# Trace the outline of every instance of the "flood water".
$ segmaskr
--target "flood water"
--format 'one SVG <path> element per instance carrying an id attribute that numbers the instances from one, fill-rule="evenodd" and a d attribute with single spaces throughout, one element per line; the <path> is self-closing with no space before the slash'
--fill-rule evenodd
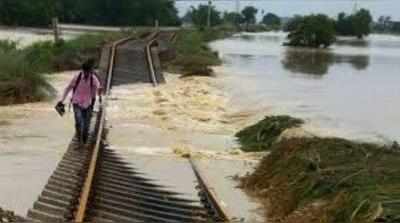
<path id="1" fill-rule="evenodd" d="M 218 50 L 223 60 L 222 71 L 233 96 L 233 103 L 246 108 L 268 108 L 269 112 L 276 114 L 290 114 L 307 120 L 306 129 L 318 134 L 330 136 L 336 136 L 360 140 L 387 142 L 391 140 L 400 140 L 400 37 L 384 35 L 372 35 L 364 41 L 360 41 L 352 39 L 341 39 L 328 50 L 316 50 L 285 47 L 281 44 L 285 41 L 286 33 L 276 32 L 257 34 L 243 34 L 215 42 L 211 44 L 214 49 Z"/>
<path id="2" fill-rule="evenodd" d="M 288 17 L 298 14 L 323 13 L 333 17 L 336 17 L 341 12 L 352 13 L 355 8 L 365 8 L 370 10 L 375 19 L 383 15 L 390 16 L 395 20 L 400 20 L 399 12 L 400 8 L 400 2 L 396 0 L 317 0 L 242 0 L 238 1 L 234 0 L 213 0 L 213 5 L 220 11 L 232 11 L 241 10 L 247 6 L 253 6 L 259 9 L 258 17 L 259 21 L 262 17 L 262 11 L 275 13 L 279 16 Z M 208 4 L 208 0 L 198 0 L 194 1 L 190 0 L 180 0 L 175 3 L 182 17 L 192 6 L 196 6 L 200 4 Z"/>

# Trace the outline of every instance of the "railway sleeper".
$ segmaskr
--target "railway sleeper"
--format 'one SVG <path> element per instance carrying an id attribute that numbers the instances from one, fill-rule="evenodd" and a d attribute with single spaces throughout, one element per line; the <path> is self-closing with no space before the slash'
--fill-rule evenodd
<path id="1" fill-rule="evenodd" d="M 70 201 L 66 200 L 56 199 L 55 198 L 42 195 L 41 197 L 40 195 L 38 201 L 44 203 L 50 204 L 59 207 L 64 208 L 71 209 L 72 198 Z"/>
<path id="2" fill-rule="evenodd" d="M 151 216 L 156 216 L 162 218 L 171 219 L 179 221 L 188 222 L 194 219 L 198 219 L 201 217 L 195 212 L 186 212 L 176 211 L 173 209 L 165 210 L 159 209 L 152 207 L 145 207 L 139 204 L 137 204 L 133 201 L 127 202 L 123 202 L 122 200 L 114 198 L 96 197 L 95 200 L 95 204 L 99 206 L 104 206 L 114 207 L 123 210 L 127 210 L 130 212 L 136 212 Z"/>
<path id="3" fill-rule="evenodd" d="M 137 175 L 144 175 L 144 174 L 135 170 L 137 169 L 130 166 L 127 164 L 121 164 L 117 162 L 112 161 L 114 160 L 106 159 L 102 158 L 100 162 L 101 164 L 101 166 L 106 166 L 110 168 L 117 169 L 121 172 L 123 173 L 127 173 Z"/>
<path id="4" fill-rule="evenodd" d="M 63 166 L 70 169 L 80 171 L 78 170 L 82 170 L 83 167 L 86 166 L 85 164 L 76 162 L 71 162 L 67 160 L 62 160 L 59 164 L 58 166 Z"/>
<path id="5" fill-rule="evenodd" d="M 41 196 L 57 200 L 60 200 L 71 203 L 72 202 L 73 202 L 75 198 L 74 196 L 70 194 L 60 193 L 48 190 L 43 190 L 41 194 Z"/>
<path id="6" fill-rule="evenodd" d="M 102 210 L 95 209 L 91 209 L 89 212 L 90 216 L 91 216 L 90 220 L 95 219 L 99 220 L 99 219 L 107 221 L 110 221 L 114 223 L 144 223 L 143 221 L 129 217 L 121 216 L 112 212 L 110 212 Z M 157 222 L 152 222 L 155 223 Z"/>
<path id="7" fill-rule="evenodd" d="M 149 179 L 144 177 L 145 174 L 140 172 L 135 171 L 133 168 L 120 166 L 115 164 L 111 162 L 105 161 L 102 160 L 100 163 L 100 167 L 101 167 L 107 170 L 114 171 L 122 175 L 127 175 L 127 174 L 138 179 L 145 181 L 153 181 Z"/>
<path id="8" fill-rule="evenodd" d="M 32 222 L 36 222 L 51 223 L 65 223 L 66 221 L 66 220 L 63 216 L 55 215 L 47 213 L 37 210 L 32 209 L 28 211 L 28 221 L 31 220 Z"/>
<path id="9" fill-rule="evenodd" d="M 121 188 L 128 189 L 133 188 L 132 192 L 152 194 L 156 197 L 174 196 L 178 196 L 182 194 L 180 194 L 163 189 L 165 188 L 160 188 L 160 186 L 147 186 L 133 180 L 121 178 L 116 178 L 111 175 L 106 174 L 102 173 L 99 177 L 97 181 L 97 182 L 102 184 L 105 185 L 105 184 L 117 187 L 117 188 Z M 176 198 L 175 200 L 179 201 L 188 202 L 192 202 L 192 200 L 182 199 Z"/>
<path id="10" fill-rule="evenodd" d="M 69 154 L 65 154 L 62 159 L 63 160 L 68 160 L 70 161 L 82 163 L 87 161 L 88 159 L 87 155 L 83 155 L 81 156 Z"/>
<path id="11" fill-rule="evenodd" d="M 47 213 L 65 218 L 70 218 L 72 215 L 70 208 L 65 208 L 58 206 L 53 205 L 48 203 L 45 203 L 38 201 L 37 200 L 34 204 L 33 209 L 38 210 L 42 212 Z"/>
<path id="12" fill-rule="evenodd" d="M 155 180 L 150 179 L 143 176 L 138 176 L 134 174 L 132 174 L 128 172 L 122 172 L 122 167 L 120 171 L 120 169 L 114 168 L 103 164 L 103 165 L 100 166 L 101 172 L 105 174 L 103 175 L 108 175 L 115 176 L 112 178 L 118 179 L 122 179 L 123 181 L 127 180 L 135 182 L 136 184 L 140 184 L 145 187 L 158 188 L 166 188 L 166 186 L 164 186 L 157 184 L 153 183 Z"/>
<path id="13" fill-rule="evenodd" d="M 54 173 L 50 178 L 50 180 L 54 179 L 55 180 L 64 182 L 69 184 L 72 185 L 80 187 L 82 184 L 82 180 L 78 178 L 75 178 L 70 176 L 66 176 L 59 173 Z"/>
<path id="14" fill-rule="evenodd" d="M 72 189 L 58 185 L 58 184 L 49 183 L 45 186 L 45 190 L 51 191 L 56 193 L 65 194 L 73 196 L 76 196 L 77 193 L 79 193 L 79 190 L 75 188 L 73 189 Z"/>
<path id="15" fill-rule="evenodd" d="M 149 215 L 142 212 L 140 212 L 129 210 L 122 209 L 111 205 L 107 205 L 103 203 L 95 203 L 93 207 L 95 209 L 114 213 L 123 216 L 131 218 L 140 220 L 144 222 L 157 222 L 172 223 L 183 222 L 177 220 L 166 218 L 160 217 L 153 215 Z M 188 221 L 183 221 L 186 222 Z"/>
<path id="16" fill-rule="evenodd" d="M 96 194 L 99 196 L 112 196 L 116 195 L 125 197 L 129 199 L 135 200 L 135 202 L 139 202 L 156 203 L 160 205 L 169 206 L 175 208 L 185 208 L 189 209 L 190 208 L 196 209 L 200 209 L 203 207 L 195 205 L 194 205 L 190 203 L 178 202 L 171 201 L 167 198 L 168 199 L 159 199 L 141 195 L 113 189 L 114 188 L 96 188 Z"/>
<path id="17" fill-rule="evenodd" d="M 113 194 L 103 193 L 102 192 L 100 198 L 110 200 L 114 199 L 119 201 L 123 203 L 135 203 L 135 205 L 140 205 L 140 206 L 145 208 L 158 210 L 166 212 L 173 212 L 182 214 L 187 215 L 191 215 L 194 213 L 199 216 L 206 216 L 207 214 L 206 210 L 204 208 L 198 207 L 194 207 L 190 205 L 188 205 L 185 207 L 176 207 L 169 205 L 163 205 L 158 203 L 152 202 L 148 202 L 140 200 L 136 200 Z"/>
<path id="18" fill-rule="evenodd" d="M 51 185 L 65 189 L 68 189 L 73 191 L 81 187 L 80 186 L 80 185 L 73 182 L 68 181 L 64 180 L 56 179 L 52 177 L 51 177 L 48 182 Z"/>
<path id="19" fill-rule="evenodd" d="M 68 171 L 67 169 L 57 168 L 55 172 L 54 171 L 53 175 L 57 175 L 61 177 L 68 177 L 70 178 L 82 180 L 83 178 L 83 174 L 78 171 L 72 172 L 74 171 Z"/>
<path id="20" fill-rule="evenodd" d="M 144 190 L 141 188 L 137 188 L 136 186 L 129 184 L 123 185 L 125 184 L 119 184 L 117 180 L 117 182 L 113 182 L 109 179 L 105 179 L 107 180 L 99 180 L 97 183 L 96 187 L 101 188 L 111 188 L 122 191 L 125 191 L 132 194 L 136 194 L 144 196 L 152 197 L 156 199 L 167 199 L 171 201 L 180 202 L 184 202 L 191 203 L 196 201 L 186 199 L 182 199 L 174 197 L 173 198 L 170 194 L 164 193 L 160 193 L 159 191 L 155 190 L 147 189 L 149 190 Z"/>

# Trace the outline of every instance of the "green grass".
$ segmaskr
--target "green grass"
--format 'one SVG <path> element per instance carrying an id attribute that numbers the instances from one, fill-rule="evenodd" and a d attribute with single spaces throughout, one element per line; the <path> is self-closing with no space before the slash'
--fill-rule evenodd
<path id="1" fill-rule="evenodd" d="M 47 82 L 45 77 L 39 72 L 41 70 L 33 63 L 25 58 L 26 55 L 17 50 L 4 51 L 0 49 L 0 105 L 31 102 L 38 101 L 48 98 L 54 95 L 55 92 L 51 85 Z"/>
<path id="2" fill-rule="evenodd" d="M 17 48 L 18 42 L 10 40 L 0 40 L 0 50 L 2 51 L 6 51 L 6 52 L 10 51 L 18 49 Z"/>
<path id="3" fill-rule="evenodd" d="M 41 72 L 46 73 L 50 73 L 59 71 L 80 69 L 81 64 L 86 60 L 90 58 L 94 58 L 98 60 L 100 57 L 102 48 L 106 43 L 114 41 L 128 34 L 122 33 L 104 33 L 102 34 L 83 34 L 74 39 L 60 42 L 56 44 L 50 41 L 39 42 L 27 47 L 22 51 L 27 55 L 27 59 L 31 61 L 39 67 Z"/>
<path id="4" fill-rule="evenodd" d="M 350 141 L 337 138 L 300 138 L 287 140 L 271 145 L 271 154 L 265 157 L 253 173 L 243 179 L 243 186 L 250 191 L 257 192 L 262 197 L 268 199 L 271 205 L 269 213 L 272 217 L 284 218 L 297 212 L 297 215 L 304 208 L 318 201 L 324 203 L 312 217 L 294 222 L 311 222 L 372 223 L 378 217 L 386 219 L 386 222 L 398 222 L 400 218 L 400 154 L 388 147 Z"/>
<path id="5" fill-rule="evenodd" d="M 261 121 L 251 126 L 245 128 L 239 132 L 235 135 L 241 145 L 242 150 L 248 152 L 261 151 L 265 151 L 270 149 L 273 144 L 281 134 L 281 133 L 287 129 L 301 126 L 303 123 L 302 119 L 293 118 L 289 116 L 268 116 Z"/>
<path id="6" fill-rule="evenodd" d="M 210 67 L 211 66 L 219 65 L 221 62 L 216 53 L 214 52 L 207 46 L 208 42 L 215 38 L 216 33 L 212 36 L 208 35 L 209 31 L 194 31 L 182 30 L 177 34 L 177 38 L 174 44 L 177 54 L 175 59 L 167 64 L 167 69 L 172 72 L 179 72 L 185 76 L 192 75 L 204 75 L 208 76 L 212 74 Z"/>
<path id="7" fill-rule="evenodd" d="M 114 41 L 128 35 L 132 35 L 132 33 L 104 33 L 102 34 L 84 34 L 74 39 L 60 42 L 56 44 L 50 41 L 38 42 L 22 49 L 17 49 L 18 43 L 9 40 L 5 41 L 0 41 L 0 105 L 41 101 L 54 95 L 54 90 L 48 82 L 43 74 L 48 74 L 60 71 L 80 69 L 83 62 L 89 58 L 100 59 L 102 47 L 107 43 Z"/>

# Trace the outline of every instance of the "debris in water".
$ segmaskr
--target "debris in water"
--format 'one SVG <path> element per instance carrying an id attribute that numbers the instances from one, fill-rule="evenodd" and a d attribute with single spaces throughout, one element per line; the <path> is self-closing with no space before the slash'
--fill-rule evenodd
<path id="1" fill-rule="evenodd" d="M 28 222 L 25 219 L 21 217 L 14 214 L 14 212 L 10 211 L 2 210 L 4 209 L 0 208 L 0 223 L 10 223 L 14 222 L 18 223 L 23 222 Z"/>

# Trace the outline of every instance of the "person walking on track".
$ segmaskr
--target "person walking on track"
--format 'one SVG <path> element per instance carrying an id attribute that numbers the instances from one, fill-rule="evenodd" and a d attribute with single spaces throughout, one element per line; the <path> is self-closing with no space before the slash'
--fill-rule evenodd
<path id="1" fill-rule="evenodd" d="M 79 143 L 80 147 L 88 142 L 88 138 L 91 118 L 94 106 L 96 99 L 96 95 L 99 95 L 99 100 L 101 104 L 101 85 L 97 75 L 94 69 L 94 60 L 89 60 L 82 64 L 82 68 L 81 72 L 72 79 L 69 84 L 65 89 L 61 99 L 58 103 L 57 106 L 61 105 L 64 106 L 64 102 L 70 92 L 72 92 L 71 101 L 73 108 L 75 120 L 76 137 Z"/>

